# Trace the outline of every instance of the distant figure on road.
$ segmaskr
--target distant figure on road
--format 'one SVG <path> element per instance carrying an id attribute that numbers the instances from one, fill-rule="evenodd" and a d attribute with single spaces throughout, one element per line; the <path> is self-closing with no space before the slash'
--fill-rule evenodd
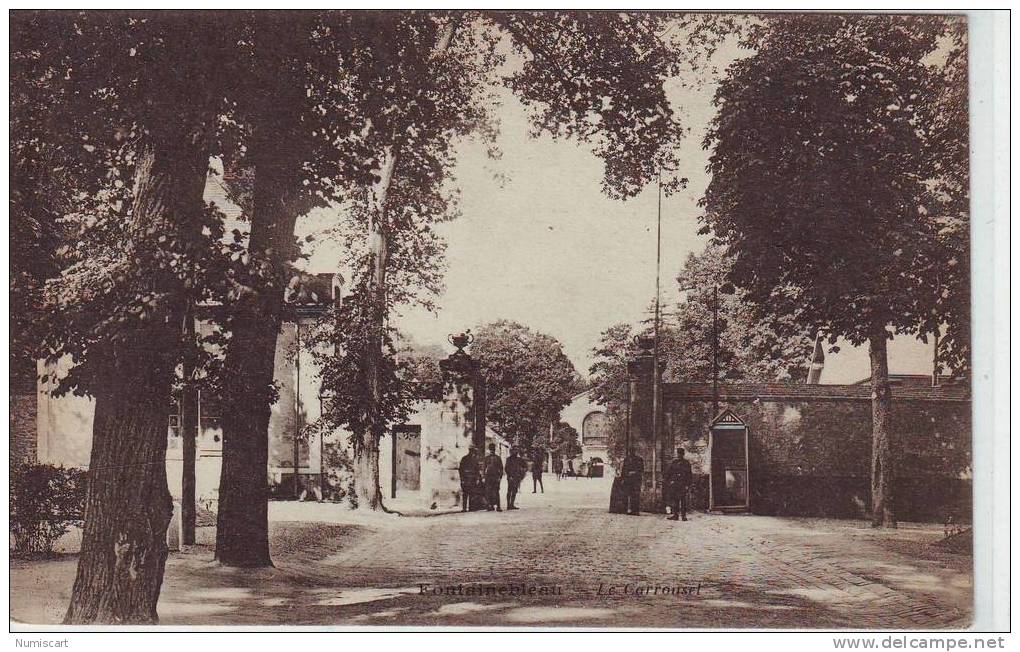
<path id="1" fill-rule="evenodd" d="M 572 458 L 571 460 L 570 458 L 567 462 L 566 476 L 571 477 L 575 476 L 575 472 Z"/>
<path id="2" fill-rule="evenodd" d="M 507 499 L 507 511 L 520 509 L 515 504 L 516 497 L 518 493 L 519 487 L 527 472 L 527 464 L 525 460 L 519 456 L 517 447 L 512 447 L 509 455 L 506 461 L 505 468 L 508 482 Z"/>
<path id="3" fill-rule="evenodd" d="M 462 497 L 462 511 L 468 511 L 470 507 L 470 502 L 473 496 L 477 495 L 478 486 L 480 478 L 480 460 L 477 454 L 477 448 L 471 444 L 466 455 L 462 457 L 459 465 L 460 481 Z"/>
<path id="4" fill-rule="evenodd" d="M 495 444 L 491 443 L 488 445 L 489 453 L 484 459 L 483 463 L 485 492 L 488 504 L 487 511 L 493 511 L 493 509 L 501 512 L 499 490 L 501 480 L 504 473 L 504 468 L 502 460 L 496 452 Z"/>
<path id="5" fill-rule="evenodd" d="M 643 459 L 631 449 L 625 458 L 622 467 L 622 479 L 626 500 L 626 510 L 628 514 L 635 515 L 640 514 L 640 496 L 643 479 L 644 463 Z"/>
<path id="6" fill-rule="evenodd" d="M 544 495 L 544 485 L 542 481 L 543 467 L 545 459 L 545 455 L 543 450 L 541 448 L 534 450 L 532 463 L 533 493 L 537 493 L 538 487 L 541 487 L 542 492 Z"/>
<path id="7" fill-rule="evenodd" d="M 670 502 L 672 514 L 667 519 L 672 520 L 680 520 L 687 521 L 686 517 L 688 498 L 688 493 L 692 480 L 692 470 L 689 461 L 685 459 L 685 452 L 683 448 L 677 448 L 677 457 L 673 459 L 667 469 L 664 488 Z"/>
<path id="8" fill-rule="evenodd" d="M 561 458 L 555 457 L 553 460 L 553 472 L 556 474 L 557 480 L 561 480 L 563 476 L 563 462 Z"/>

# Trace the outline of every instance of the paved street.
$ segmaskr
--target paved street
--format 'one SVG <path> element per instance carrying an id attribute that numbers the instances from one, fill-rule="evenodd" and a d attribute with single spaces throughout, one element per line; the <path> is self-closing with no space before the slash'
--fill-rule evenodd
<path id="1" fill-rule="evenodd" d="M 694 514 L 688 523 L 671 522 L 658 515 L 615 515 L 605 512 L 607 481 L 548 479 L 546 495 L 522 494 L 519 512 L 454 514 L 420 518 L 350 514 L 334 505 L 273 503 L 273 552 L 277 568 L 255 571 L 218 568 L 207 547 L 171 556 L 160 604 L 162 624 L 471 625 L 562 625 L 598 627 L 727 627 L 928 628 L 965 626 L 971 617 L 971 557 L 944 552 L 936 543 L 941 537 L 940 527 L 907 525 L 896 531 L 875 531 L 860 522 Z M 54 620 L 62 615 L 74 568 L 74 559 L 62 561 L 65 586 L 55 585 L 51 591 L 13 591 L 36 602 L 11 607 L 13 615 L 43 611 Z M 32 563 L 18 562 L 12 573 L 15 585 L 51 580 L 34 571 Z"/>

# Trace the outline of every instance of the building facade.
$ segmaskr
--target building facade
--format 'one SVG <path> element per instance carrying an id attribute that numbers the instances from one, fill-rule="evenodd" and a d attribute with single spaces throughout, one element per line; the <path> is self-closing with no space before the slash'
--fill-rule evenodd
<path id="1" fill-rule="evenodd" d="M 590 469 L 601 466 L 605 475 L 613 475 L 614 471 L 609 450 L 612 421 L 605 407 L 593 401 L 593 390 L 587 390 L 576 395 L 566 407 L 561 411 L 560 420 L 573 427 L 579 434 L 581 450 L 580 456 L 573 461 L 575 472 L 587 474 Z"/>
<path id="2" fill-rule="evenodd" d="M 271 406 L 267 476 L 272 497 L 287 499 L 325 499 L 334 452 L 352 460 L 349 432 L 333 432 L 323 437 L 315 430 L 301 435 L 305 426 L 320 419 L 324 400 L 314 354 L 307 348 L 308 334 L 332 301 L 338 300 L 339 287 L 331 275 L 302 275 L 302 282 L 288 288 L 285 315 L 277 340 L 274 363 L 274 382 L 279 397 Z M 509 453 L 509 442 L 486 425 L 483 386 L 472 359 L 461 351 L 443 361 L 444 395 L 441 400 L 419 402 L 407 422 L 393 429 L 380 443 L 380 483 L 385 496 L 419 492 L 421 509 L 449 508 L 459 503 L 459 462 L 470 444 L 485 448 L 491 442 L 504 459 Z M 71 367 L 70 359 L 61 361 L 54 370 L 40 362 L 36 382 L 32 382 L 30 373 L 11 393 L 11 465 L 33 462 L 87 468 L 90 462 L 94 405 L 92 398 L 72 395 L 54 396 L 50 391 L 53 385 L 39 381 L 46 372 L 63 372 Z M 195 467 L 196 499 L 200 507 L 215 512 L 218 499 L 223 440 L 217 397 L 199 393 L 197 410 L 199 417 Z M 175 500 L 181 499 L 184 469 L 181 406 L 172 398 L 167 406 L 167 474 L 170 491 Z M 196 320 L 196 330 L 207 334 L 215 322 L 207 315 Z"/>

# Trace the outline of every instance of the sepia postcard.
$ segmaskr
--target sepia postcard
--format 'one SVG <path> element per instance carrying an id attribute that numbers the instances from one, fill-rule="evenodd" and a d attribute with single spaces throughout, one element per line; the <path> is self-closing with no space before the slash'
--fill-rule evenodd
<path id="1" fill-rule="evenodd" d="M 1009 17 L 991 12 L 691 12 L 676 10 L 22 10 L 9 12 L 10 627 L 20 647 L 59 647 L 61 634 L 103 625 L 110 631 L 434 629 L 925 631 L 935 639 L 889 638 L 887 647 L 937 647 L 941 633 L 1007 630 L 1005 530 L 993 539 L 990 519 L 1008 519 L 1008 425 L 986 412 L 1009 381 L 988 371 L 1002 314 L 988 306 L 1009 283 L 990 279 L 1008 263 L 992 232 L 991 184 L 1003 171 L 989 167 L 990 115 L 991 35 L 1007 33 Z M 989 636 L 968 647 L 997 647 Z"/>

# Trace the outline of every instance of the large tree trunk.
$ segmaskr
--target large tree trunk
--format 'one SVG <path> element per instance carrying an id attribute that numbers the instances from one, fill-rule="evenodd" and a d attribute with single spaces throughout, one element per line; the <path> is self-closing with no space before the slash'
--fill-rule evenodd
<path id="1" fill-rule="evenodd" d="M 254 167 L 250 212 L 249 267 L 257 273 L 250 280 L 251 294 L 238 302 L 228 325 L 231 335 L 224 361 L 223 407 L 221 413 L 223 449 L 217 522 L 216 559 L 224 565 L 243 567 L 271 566 L 268 537 L 268 493 L 269 429 L 276 348 L 284 304 L 284 293 L 297 250 L 294 236 L 295 220 L 311 206 L 296 199 L 302 193 L 303 167 L 308 154 L 301 119 L 308 100 L 303 79 L 293 71 L 294 62 L 305 60 L 314 13 L 296 17 L 263 11 L 255 16 L 255 70 L 252 93 L 243 108 L 252 112 L 253 130 L 248 154 L 242 164 Z"/>
<path id="2" fill-rule="evenodd" d="M 268 531 L 268 499 L 269 425 L 273 392 L 275 353 L 280 328 L 290 261 L 294 254 L 294 228 L 298 211 L 283 204 L 278 168 L 257 166 L 249 250 L 262 253 L 270 271 L 247 299 L 238 304 L 228 326 L 231 336 L 224 360 L 222 424 L 223 442 L 215 558 L 224 565 L 243 567 L 271 566 Z"/>
<path id="3" fill-rule="evenodd" d="M 166 475 L 167 415 L 172 378 L 179 355 L 179 312 L 174 320 L 172 315 L 156 315 L 116 342 L 92 352 L 88 363 L 96 369 L 94 388 L 95 411 L 83 540 L 77 573 L 65 622 L 69 624 L 118 623 L 154 623 L 158 620 L 156 608 L 167 554 L 166 533 L 172 510 Z M 200 223 L 193 217 L 201 210 L 209 153 L 195 133 L 177 131 L 153 138 L 140 152 L 135 170 L 131 236 L 137 255 L 156 254 L 155 234 L 176 234 L 183 239 L 196 236 L 190 230 Z M 182 291 L 174 277 L 157 269 L 148 270 L 140 282 L 143 289 L 169 294 L 168 302 L 174 303 L 174 294 Z"/>
<path id="4" fill-rule="evenodd" d="M 892 404 L 888 373 L 887 350 L 887 333 L 884 327 L 879 327 L 870 338 L 871 377 L 873 422 L 872 441 L 872 475 L 871 479 L 872 501 L 872 526 L 877 527 L 888 527 L 895 528 L 897 524 L 894 508 L 894 499 L 895 463 L 892 443 L 891 412 Z"/>
<path id="5" fill-rule="evenodd" d="M 166 408 L 170 391 L 170 374 L 166 366 L 148 359 L 147 348 L 140 342 L 134 350 L 119 348 L 101 385 L 97 391 L 83 541 L 71 602 L 65 617 L 65 624 L 150 624 L 158 622 L 156 607 L 167 556 L 166 534 L 172 511 L 172 504 L 167 485 L 165 458 L 167 439 Z"/>
<path id="6" fill-rule="evenodd" d="M 217 516 L 216 559 L 222 564 L 241 567 L 271 566 L 268 535 L 268 430 L 271 408 L 271 387 L 282 297 L 282 288 L 271 287 L 263 290 L 265 314 L 252 310 L 240 311 L 230 325 L 231 339 L 225 359 L 224 398 L 221 420 L 223 436 L 222 462 Z"/>

